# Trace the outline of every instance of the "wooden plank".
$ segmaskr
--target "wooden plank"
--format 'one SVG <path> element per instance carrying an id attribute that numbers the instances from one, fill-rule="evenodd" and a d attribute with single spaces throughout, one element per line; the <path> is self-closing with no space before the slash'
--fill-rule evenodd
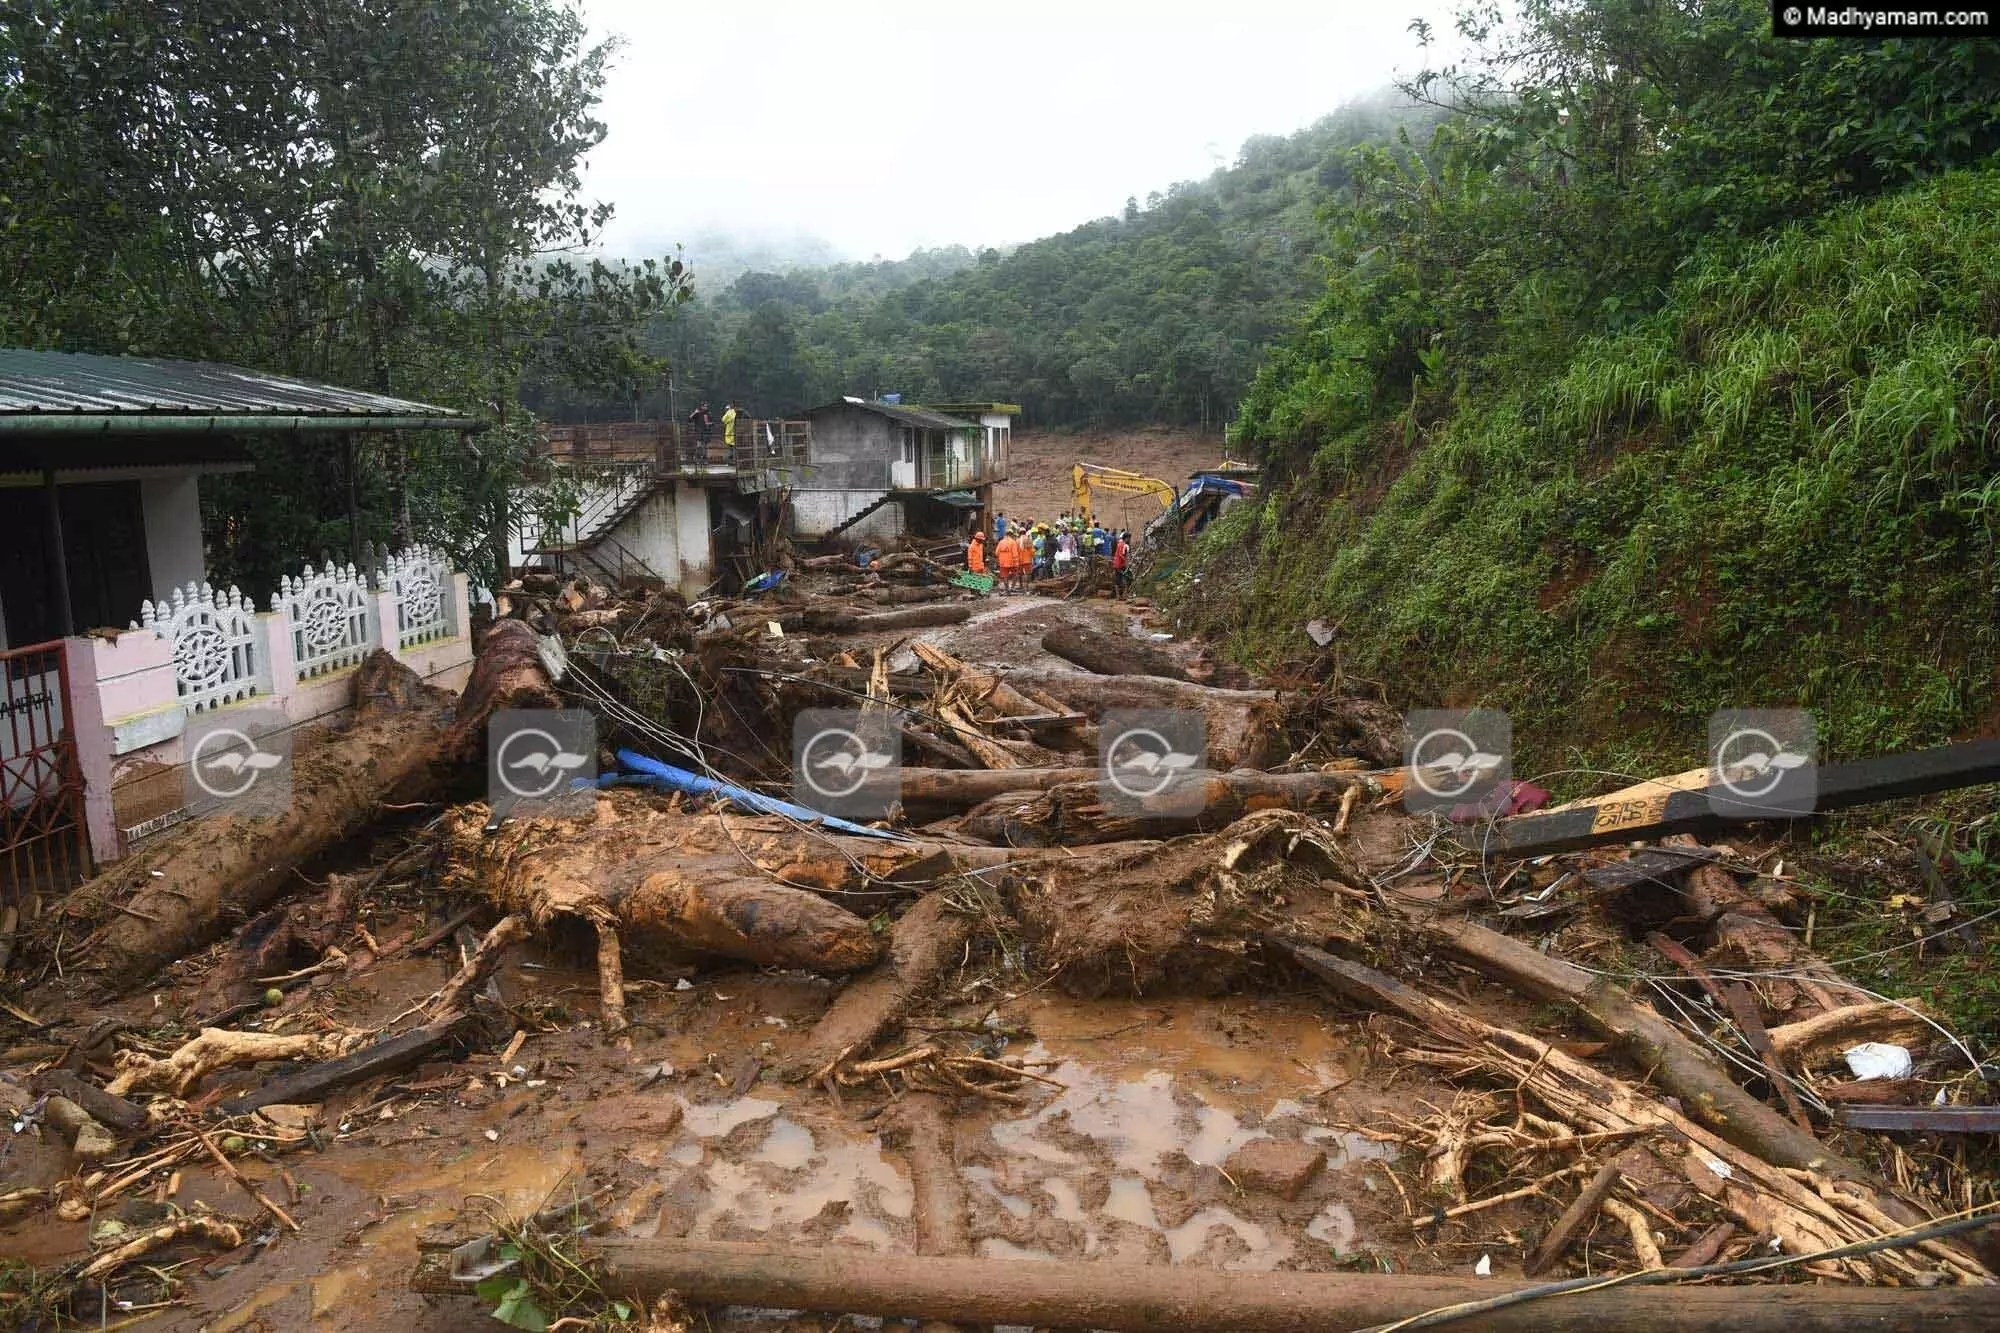
<path id="1" fill-rule="evenodd" d="M 1554 1226 L 1523 1267 L 1524 1276 L 1532 1277 L 1547 1269 L 1569 1246 L 1583 1227 L 1591 1221 L 1619 1178 L 1620 1172 L 1615 1162 L 1608 1162 L 1603 1165 L 1559 1218 Z"/>
<path id="2" fill-rule="evenodd" d="M 1724 999 L 1744 1036 L 1766 1070 L 1767 1077 L 1782 1099 L 1789 1114 L 1802 1131 L 1811 1134 L 1811 1123 L 1779 1061 L 1770 1036 L 1759 1014 L 1755 999 L 1746 985 L 1737 980 L 1724 988 Z"/>
<path id="3" fill-rule="evenodd" d="M 1989 1133 L 2000 1132 L 2000 1106 L 1909 1107 L 1841 1105 L 1834 1108 L 1840 1124 L 1853 1128 L 1900 1132 Z"/>
<path id="4" fill-rule="evenodd" d="M 1622 799 L 1609 799 L 1563 811 L 1517 816 L 1497 821 L 1485 835 L 1482 850 L 1490 857 L 1527 857 L 1662 836 L 1668 833 L 1709 831 L 1738 822 L 1720 819 L 1713 813 L 1707 791 L 1663 790 Z M 2000 740 L 1980 740 L 1904 754 L 1878 756 L 1819 768 L 1816 813 L 2000 781 Z"/>
<path id="5" fill-rule="evenodd" d="M 1582 877 L 1588 885 L 1598 890 L 1614 891 L 1645 882 L 1655 883 L 1670 888 L 1677 888 L 1677 877 L 1693 866 L 1719 860 L 1720 853 L 1706 847 L 1660 847 L 1641 850 L 1625 860 L 1585 870 Z"/>
<path id="6" fill-rule="evenodd" d="M 224 1115 L 242 1115 L 269 1105 L 317 1102 L 340 1087 L 377 1075 L 403 1072 L 452 1040 L 468 1018 L 462 1014 L 425 1027 L 421 1027 L 334 1060 L 322 1062 L 297 1073 L 271 1079 L 250 1092 L 221 1106 Z"/>

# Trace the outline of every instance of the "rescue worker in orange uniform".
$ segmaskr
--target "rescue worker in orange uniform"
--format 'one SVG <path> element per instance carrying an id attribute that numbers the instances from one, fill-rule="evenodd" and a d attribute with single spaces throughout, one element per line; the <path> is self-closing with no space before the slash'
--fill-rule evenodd
<path id="1" fill-rule="evenodd" d="M 996 557 L 1001 586 L 1011 590 L 1018 576 L 1020 556 L 1018 539 L 1011 532 L 1002 537 L 997 546 Z"/>

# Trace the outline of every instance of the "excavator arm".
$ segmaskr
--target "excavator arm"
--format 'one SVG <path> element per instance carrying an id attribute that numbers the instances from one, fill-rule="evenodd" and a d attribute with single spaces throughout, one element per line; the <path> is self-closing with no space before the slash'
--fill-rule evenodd
<path id="1" fill-rule="evenodd" d="M 1159 501 L 1162 512 L 1172 507 L 1179 493 L 1172 484 L 1161 479 L 1103 465 L 1079 461 L 1073 466 L 1072 475 L 1074 502 L 1083 514 L 1095 513 L 1092 501 L 1092 490 L 1120 495 L 1150 495 Z"/>

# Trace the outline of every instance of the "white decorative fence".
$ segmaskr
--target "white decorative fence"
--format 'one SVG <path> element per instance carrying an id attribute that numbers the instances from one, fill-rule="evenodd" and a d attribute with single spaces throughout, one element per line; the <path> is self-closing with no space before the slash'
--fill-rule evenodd
<path id="1" fill-rule="evenodd" d="M 452 636 L 449 590 L 453 573 L 444 555 L 435 549 L 419 545 L 387 558 L 378 585 L 392 594 L 396 611 L 398 649 Z"/>
<path id="2" fill-rule="evenodd" d="M 258 687 L 257 632 L 255 605 L 234 587 L 220 594 L 207 584 L 190 584 L 174 589 L 169 600 L 142 603 L 140 620 L 131 627 L 150 629 L 173 644 L 174 675 L 179 701 L 192 713 L 250 697 Z"/>
<path id="3" fill-rule="evenodd" d="M 352 563 L 340 567 L 329 562 L 318 574 L 309 563 L 300 577 L 284 576 L 279 591 L 271 598 L 271 609 L 289 621 L 295 667 L 299 678 L 310 678 L 358 664 L 380 641 L 371 614 L 368 585 Z"/>
<path id="4" fill-rule="evenodd" d="M 132 628 L 151 630 L 171 643 L 178 701 L 191 712 L 218 707 L 271 690 L 273 670 L 294 680 L 309 680 L 359 664 L 369 652 L 384 645 L 392 624 L 396 653 L 450 638 L 457 634 L 453 571 L 442 551 L 417 545 L 398 553 L 368 551 L 366 565 L 378 571 L 372 579 L 353 565 L 306 566 L 301 576 L 285 576 L 270 601 L 275 641 L 263 643 L 254 602 L 233 587 L 220 594 L 206 584 L 176 588 L 167 600 L 145 602 Z"/>
<path id="5" fill-rule="evenodd" d="M 135 842 L 175 822 L 185 811 L 167 806 L 178 792 L 151 780 L 158 769 L 184 764 L 183 742 L 188 716 L 245 701 L 283 713 L 293 725 L 317 726 L 355 703 L 350 673 L 373 651 L 384 650 L 425 679 L 450 689 L 462 682 L 472 663 L 467 579 L 432 548 L 414 548 L 395 554 L 371 551 L 353 565 L 325 561 L 283 578 L 264 613 L 238 590 L 191 583 L 143 606 L 129 633 L 71 639 L 67 650 L 75 655 L 64 712 L 76 718 L 77 760 L 84 776 L 85 814 L 93 856 L 105 862 L 125 854 Z"/>

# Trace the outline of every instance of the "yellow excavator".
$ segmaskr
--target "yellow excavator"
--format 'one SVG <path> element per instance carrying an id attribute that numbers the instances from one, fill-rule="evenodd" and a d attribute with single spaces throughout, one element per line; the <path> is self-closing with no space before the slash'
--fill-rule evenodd
<path id="1" fill-rule="evenodd" d="M 1079 461 L 1073 466 L 1072 473 L 1074 503 L 1079 513 L 1089 515 L 1097 513 L 1093 503 L 1093 490 L 1118 495 L 1151 495 L 1159 502 L 1162 512 L 1172 507 L 1178 495 L 1177 489 L 1170 483 L 1161 479 L 1099 464 Z"/>

